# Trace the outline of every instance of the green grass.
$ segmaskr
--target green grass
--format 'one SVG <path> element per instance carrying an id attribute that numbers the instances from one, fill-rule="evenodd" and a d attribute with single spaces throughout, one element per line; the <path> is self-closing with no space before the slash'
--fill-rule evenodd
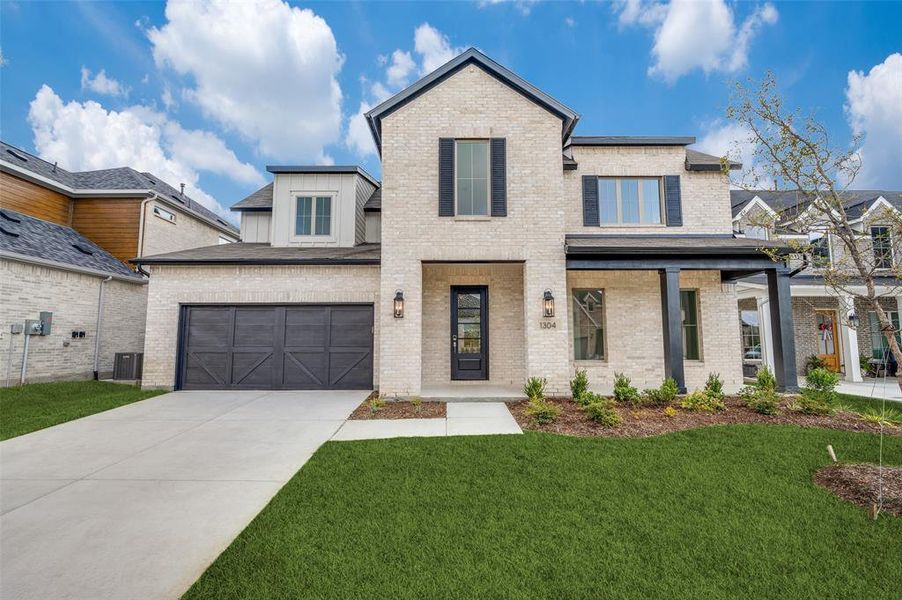
<path id="1" fill-rule="evenodd" d="M 829 462 L 825 445 L 832 444 L 842 461 L 875 461 L 877 436 L 788 426 L 741 425 L 704 428 L 647 439 L 587 439 L 536 433 L 514 436 L 401 439 L 325 444 L 191 588 L 185 598 L 558 598 L 635 597 L 712 598 L 898 598 L 902 531 L 902 520 L 888 515 L 871 522 L 862 509 L 842 501 L 811 483 L 812 472 Z M 886 438 L 884 454 L 887 463 L 902 464 L 902 438 Z"/>
<path id="2" fill-rule="evenodd" d="M 145 391 L 135 386 L 99 381 L 79 381 L 28 385 L 0 389 L 0 440 L 4 440 L 158 395 L 162 391 Z"/>
<path id="3" fill-rule="evenodd" d="M 884 401 L 880 399 L 846 394 L 841 393 L 837 393 L 838 403 L 846 409 L 860 414 L 871 413 L 883 414 L 884 406 L 889 420 L 896 423 L 902 423 L 902 405 L 898 402 L 888 400 Z"/>

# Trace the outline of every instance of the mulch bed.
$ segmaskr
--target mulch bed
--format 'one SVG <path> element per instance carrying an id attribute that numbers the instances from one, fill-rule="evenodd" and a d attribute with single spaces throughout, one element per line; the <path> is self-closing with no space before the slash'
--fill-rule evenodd
<path id="1" fill-rule="evenodd" d="M 879 466 L 872 464 L 832 464 L 816 472 L 813 477 L 814 482 L 845 500 L 862 507 L 869 511 L 877 501 Z M 883 467 L 883 503 L 882 510 L 898 517 L 902 517 L 902 467 Z"/>
<path id="2" fill-rule="evenodd" d="M 858 432 L 879 433 L 879 425 L 867 422 L 854 413 L 839 412 L 834 415 L 809 415 L 791 411 L 784 404 L 778 416 L 763 415 L 750 410 L 738 397 L 727 397 L 724 401 L 727 407 L 725 411 L 711 413 L 690 411 L 678 408 L 675 416 L 669 417 L 664 414 L 664 407 L 648 407 L 636 409 L 626 406 L 615 406 L 624 421 L 618 427 L 606 428 L 588 419 L 579 405 L 568 399 L 555 399 L 549 400 L 562 410 L 555 423 L 540 425 L 525 414 L 526 401 L 508 404 L 509 409 L 522 429 L 579 436 L 645 437 L 713 425 L 761 423 L 776 424 L 788 424 L 806 427 L 831 428 Z M 902 427 L 883 429 L 887 435 L 902 435 Z"/>
<path id="3" fill-rule="evenodd" d="M 369 398 L 354 410 L 350 418 L 352 420 L 395 419 L 413 419 L 446 418 L 446 402 L 421 402 L 418 412 L 410 401 L 386 400 L 383 406 L 374 413 L 370 407 L 370 400 Z"/>

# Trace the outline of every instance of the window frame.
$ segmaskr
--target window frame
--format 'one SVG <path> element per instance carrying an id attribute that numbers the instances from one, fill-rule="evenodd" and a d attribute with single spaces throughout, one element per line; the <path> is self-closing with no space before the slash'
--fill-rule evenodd
<path id="1" fill-rule="evenodd" d="M 868 325 L 870 337 L 871 349 L 871 356 L 872 360 L 882 360 L 876 356 L 877 349 L 874 342 L 879 340 L 881 349 L 889 346 L 883 333 L 879 328 L 879 321 L 877 318 L 876 311 L 868 311 Z M 884 309 L 892 324 L 899 328 L 900 320 L 899 310 Z M 897 343 L 902 344 L 902 332 L 895 333 Z"/>
<path id="2" fill-rule="evenodd" d="M 763 362 L 763 346 L 761 336 L 761 329 L 760 314 L 757 309 L 739 309 L 740 327 L 740 333 L 741 349 L 743 361 L 756 362 Z M 754 349 L 756 345 L 747 345 L 747 339 L 753 340 L 757 339 L 757 347 L 759 354 L 759 358 L 746 358 L 747 349 Z M 743 313 L 754 313 L 757 317 L 758 323 L 754 325 L 747 324 L 743 317 Z M 746 331 L 754 327 L 754 332 L 748 332 Z"/>
<path id="3" fill-rule="evenodd" d="M 809 247 L 812 247 L 817 240 L 822 239 L 826 239 L 826 244 L 828 263 L 826 264 L 815 264 L 814 261 L 815 257 L 812 251 L 812 267 L 816 269 L 830 269 L 834 267 L 834 255 L 832 245 L 831 235 L 826 231 L 814 230 L 807 233 Z M 816 235 L 820 236 L 816 238 L 811 237 Z"/>
<path id="4" fill-rule="evenodd" d="M 337 201 L 338 193 L 334 191 L 291 191 L 292 200 L 290 209 L 291 241 L 335 241 L 337 237 Z M 316 234 L 317 198 L 330 198 L 329 225 L 329 234 Z M 298 202 L 300 198 L 311 198 L 310 225 L 310 234 L 297 233 Z"/>
<path id="5" fill-rule="evenodd" d="M 596 287 L 570 287 L 570 308 L 573 314 L 572 319 L 572 324 L 573 330 L 570 338 L 572 349 L 572 358 L 575 363 L 593 363 L 595 364 L 608 362 L 609 352 L 607 340 L 607 327 L 606 323 L 607 309 L 607 295 L 604 288 Z M 576 335 L 578 330 L 577 323 L 578 312 L 574 309 L 577 301 L 576 294 L 582 291 L 596 291 L 601 293 L 601 320 L 599 324 L 601 331 L 602 354 L 601 358 L 577 358 L 576 353 L 577 348 L 576 339 Z"/>
<path id="6" fill-rule="evenodd" d="M 701 303 L 700 292 L 698 288 L 680 288 L 681 330 L 681 342 L 683 346 L 683 357 L 684 361 L 703 362 L 704 358 L 702 332 Z M 697 349 L 697 358 L 688 358 L 688 346 L 686 334 L 686 328 L 685 317 L 683 314 L 682 298 L 684 293 L 690 293 L 694 294 L 696 323 L 689 326 L 694 326 L 696 331 Z"/>
<path id="7" fill-rule="evenodd" d="M 492 202 L 491 189 L 491 140 L 488 138 L 454 138 L 454 217 L 466 220 L 482 220 L 491 218 L 491 206 Z M 458 151 L 460 143 L 469 144 L 483 143 L 486 148 L 486 210 L 484 214 L 462 214 L 460 209 L 459 198 L 459 174 Z M 473 181 L 472 176 L 469 180 Z"/>
<path id="8" fill-rule="evenodd" d="M 598 222 L 600 227 L 666 227 L 666 211 L 663 176 L 641 175 L 623 176 L 596 176 L 596 182 L 598 201 Z M 639 222 L 633 223 L 627 223 L 623 221 L 622 180 L 635 180 L 639 182 L 637 195 L 639 212 Z M 641 183 L 644 180 L 654 180 L 658 182 L 659 222 L 644 222 L 643 218 L 645 210 L 644 193 Z M 602 199 L 600 184 L 602 180 L 613 180 L 615 184 L 615 190 L 617 218 L 617 223 L 605 222 L 602 217 Z"/>
<path id="9" fill-rule="evenodd" d="M 162 207 L 154 203 L 152 211 L 155 217 L 159 218 L 169 223 L 176 224 L 176 213 Z"/>
<path id="10" fill-rule="evenodd" d="M 878 270 L 889 270 L 893 268 L 896 263 L 894 246 L 892 240 L 892 227 L 885 225 L 869 225 L 869 234 L 872 250 L 872 254 L 874 261 L 874 268 Z M 888 233 L 884 239 L 889 248 L 889 266 L 879 266 L 878 264 L 877 247 L 874 242 L 875 242 L 874 229 L 884 229 Z M 887 258 L 884 254 L 881 258 Z"/>

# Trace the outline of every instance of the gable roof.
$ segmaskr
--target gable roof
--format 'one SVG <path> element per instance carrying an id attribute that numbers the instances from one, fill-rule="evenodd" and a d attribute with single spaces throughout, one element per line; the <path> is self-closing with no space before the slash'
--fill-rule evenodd
<path id="1" fill-rule="evenodd" d="M 7 255 L 13 258 L 26 259 L 31 258 L 46 262 L 56 263 L 61 268 L 69 267 L 74 270 L 102 275 L 112 275 L 119 279 L 143 281 L 142 277 L 100 247 L 71 228 L 39 219 L 7 209 L 0 209 L 0 256 Z"/>
<path id="2" fill-rule="evenodd" d="M 248 196 L 231 206 L 231 211 L 272 211 L 273 199 L 274 181 L 270 183 L 257 190 Z"/>
<path id="3" fill-rule="evenodd" d="M 750 201 L 757 197 L 785 219 L 791 219 L 799 216 L 806 210 L 811 202 L 807 195 L 797 190 L 731 190 L 731 207 L 734 218 Z M 844 197 L 843 203 L 847 216 L 851 219 L 859 219 L 880 197 L 898 210 L 902 210 L 902 191 L 874 190 L 847 190 L 841 193 Z"/>
<path id="4" fill-rule="evenodd" d="M 121 167 L 91 171 L 71 172 L 7 143 L 0 141 L 0 165 L 16 174 L 26 171 L 36 176 L 39 184 L 46 186 L 45 182 L 59 184 L 61 193 L 77 197 L 102 192 L 113 194 L 145 194 L 154 193 L 166 200 L 169 204 L 179 205 L 188 212 L 212 224 L 233 234 L 239 234 L 238 228 L 187 195 L 180 192 L 151 173 L 138 171 L 130 167 Z"/>
<path id="5" fill-rule="evenodd" d="M 376 188 L 371 195 L 367 200 L 364 205 L 363 210 L 369 212 L 381 212 L 381 188 Z"/>
<path id="6" fill-rule="evenodd" d="M 720 171 L 722 168 L 721 158 L 719 157 L 697 151 L 697 150 L 686 148 L 686 169 L 690 171 L 698 171 L 702 172 L 709 171 Z M 729 169 L 733 170 L 742 169 L 742 164 L 738 162 L 729 161 Z"/>
<path id="7" fill-rule="evenodd" d="M 562 119 L 562 140 L 567 140 L 579 119 L 579 114 L 540 90 L 511 71 L 492 60 L 474 48 L 470 48 L 437 69 L 367 112 L 365 116 L 378 150 L 381 155 L 381 120 L 385 117 L 451 76 L 469 64 L 477 65 L 490 75 Z"/>

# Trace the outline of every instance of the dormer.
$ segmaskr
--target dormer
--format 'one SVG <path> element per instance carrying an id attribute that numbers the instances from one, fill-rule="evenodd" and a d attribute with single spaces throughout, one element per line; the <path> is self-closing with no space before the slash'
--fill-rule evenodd
<path id="1" fill-rule="evenodd" d="M 378 241 L 367 229 L 379 228 L 373 218 L 367 219 L 367 215 L 379 213 L 365 208 L 369 201 L 371 205 L 378 204 L 371 200 L 378 195 L 379 182 L 358 166 L 268 166 L 267 170 L 273 174 L 274 181 L 233 206 L 232 210 L 241 212 L 242 242 L 265 243 L 279 247 L 351 247 L 369 241 Z"/>

